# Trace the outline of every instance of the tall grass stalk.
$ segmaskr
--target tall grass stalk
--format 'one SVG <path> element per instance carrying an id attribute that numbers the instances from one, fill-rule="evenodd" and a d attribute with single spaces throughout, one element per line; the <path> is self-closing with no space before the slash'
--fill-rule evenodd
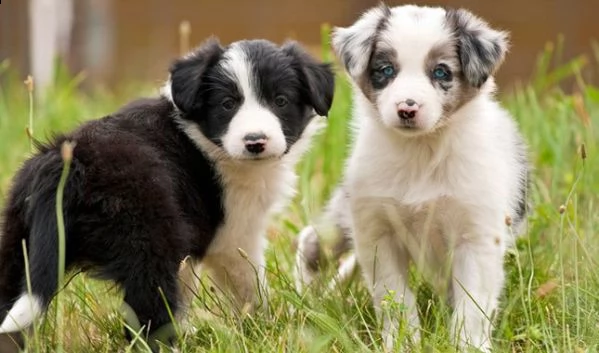
<path id="1" fill-rule="evenodd" d="M 34 131 L 33 122 L 34 106 L 33 108 L 34 100 L 33 94 L 34 90 L 34 83 L 33 78 L 30 74 L 24 82 L 27 88 L 29 101 L 29 123 L 26 129 L 27 134 L 29 139 L 30 147 L 30 152 L 33 152 L 34 146 L 33 137 Z"/>
<path id="2" fill-rule="evenodd" d="M 63 162 L 63 166 L 56 194 L 56 210 L 58 237 L 58 269 L 57 288 L 63 285 L 64 281 L 65 271 L 66 245 L 66 239 L 65 224 L 63 208 L 63 204 L 64 192 L 68 177 L 73 155 L 73 150 L 75 146 L 74 142 L 65 141 L 61 147 L 61 155 Z M 63 352 L 63 310 L 63 304 L 60 297 L 62 291 L 59 290 L 57 296 L 57 306 L 56 329 L 58 333 L 58 344 L 57 351 Z"/>
<path id="3" fill-rule="evenodd" d="M 180 55 L 184 55 L 188 53 L 190 50 L 191 25 L 189 21 L 182 21 L 179 26 Z"/>

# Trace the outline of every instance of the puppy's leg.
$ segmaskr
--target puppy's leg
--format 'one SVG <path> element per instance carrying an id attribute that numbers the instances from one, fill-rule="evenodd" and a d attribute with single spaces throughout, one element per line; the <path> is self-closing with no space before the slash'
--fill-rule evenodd
<path id="1" fill-rule="evenodd" d="M 491 318 L 498 304 L 498 299 L 502 289 L 504 280 L 503 257 L 503 251 L 501 245 L 493 240 L 487 243 L 480 241 L 475 242 L 469 241 L 460 244 L 455 248 L 453 260 L 453 269 L 452 291 L 454 311 L 452 321 L 453 337 L 458 340 L 461 347 L 471 345 L 485 352 L 489 352 L 491 348 Z"/>
<path id="2" fill-rule="evenodd" d="M 296 288 L 299 292 L 303 291 L 304 287 L 309 286 L 317 277 L 322 270 L 323 264 L 323 253 L 319 236 L 314 226 L 311 225 L 304 228 L 300 233 L 298 237 L 298 245 L 296 254 L 295 271 L 294 275 Z M 343 255 L 352 249 L 352 242 L 348 228 L 337 225 L 335 228 L 337 240 L 333 249 L 331 261 L 334 263 L 340 259 Z M 356 259 L 354 253 L 347 258 L 341 261 L 334 277 L 330 282 L 328 286 L 329 290 L 333 289 L 339 284 L 346 282 L 354 273 L 357 267 Z"/>
<path id="3" fill-rule="evenodd" d="M 139 266 L 129 268 L 130 272 L 127 277 L 120 281 L 125 293 L 124 302 L 133 310 L 145 332 L 149 333 L 148 343 L 154 352 L 158 350 L 155 340 L 170 344 L 174 338 L 175 333 L 169 312 L 176 316 L 178 309 L 179 292 L 177 274 L 179 263 L 175 261 L 161 261 L 139 262 Z"/>
<path id="4" fill-rule="evenodd" d="M 319 235 L 317 230 L 314 226 L 310 225 L 302 230 L 298 236 L 298 244 L 296 256 L 295 277 L 296 289 L 301 292 L 305 286 L 309 286 L 322 270 L 322 250 Z M 349 205 L 349 196 L 343 187 L 339 186 L 335 191 L 328 203 L 324 214 L 318 223 L 324 225 L 334 225 L 334 235 L 337 239 L 333 250 L 332 259 L 334 261 L 338 260 L 341 256 L 352 248 L 351 239 L 351 213 Z M 334 280 L 330 282 L 329 288 L 333 288 L 337 282 L 345 281 L 353 272 L 355 262 L 352 257 L 349 262 L 341 264 L 339 271 Z"/>
<path id="5" fill-rule="evenodd" d="M 199 262 L 190 257 L 186 257 L 181 263 L 179 269 L 179 285 L 180 289 L 179 314 L 177 320 L 180 322 L 187 324 L 187 313 L 190 311 L 193 299 L 197 296 L 200 290 L 200 278 L 199 278 L 201 271 Z"/>
<path id="6" fill-rule="evenodd" d="M 357 259 L 355 254 L 351 254 L 345 259 L 340 263 L 338 271 L 335 275 L 333 279 L 329 282 L 328 289 L 333 290 L 336 286 L 349 280 L 355 273 L 358 266 Z"/>
<path id="7" fill-rule="evenodd" d="M 228 248 L 224 248 L 219 252 L 212 253 L 204 258 L 202 264 L 210 270 L 210 277 L 218 289 L 226 291 L 227 294 L 232 294 L 233 304 L 237 309 L 241 311 L 246 309 L 253 310 L 258 306 L 267 307 L 267 283 L 265 273 L 265 261 L 263 253 L 264 249 L 263 240 L 257 244 L 246 245 L 244 248 L 237 247 L 232 244 Z"/>
<path id="8" fill-rule="evenodd" d="M 355 250 L 358 261 L 363 271 L 363 276 L 372 295 L 377 316 L 383 323 L 383 336 L 385 347 L 392 350 L 399 323 L 399 318 L 391 316 L 383 310 L 382 303 L 390 295 L 395 302 L 404 305 L 406 309 L 405 317 L 414 341 L 419 341 L 418 326 L 419 322 L 415 296 L 408 286 L 409 257 L 405 249 L 399 247 L 391 231 L 370 215 L 365 214 L 355 218 Z"/>
<path id="9" fill-rule="evenodd" d="M 295 268 L 295 284 L 296 288 L 299 292 L 303 291 L 304 287 L 310 285 L 317 275 L 319 269 L 321 258 L 321 247 L 319 238 L 315 228 L 310 225 L 304 228 L 298 235 Z"/>

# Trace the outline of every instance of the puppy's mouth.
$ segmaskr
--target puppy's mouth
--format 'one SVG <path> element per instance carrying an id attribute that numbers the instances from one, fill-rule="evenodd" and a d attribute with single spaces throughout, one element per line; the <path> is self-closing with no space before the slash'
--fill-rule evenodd
<path id="1" fill-rule="evenodd" d="M 261 162 L 277 160 L 282 158 L 282 155 L 279 155 L 271 153 L 266 153 L 258 155 L 249 153 L 243 153 L 242 155 L 234 156 L 233 157 L 233 158 L 241 161 L 256 162 L 256 163 Z"/>
<path id="2" fill-rule="evenodd" d="M 401 118 L 399 120 L 398 128 L 408 130 L 418 129 L 418 127 L 417 123 L 415 119 L 411 119 Z"/>
<path id="3" fill-rule="evenodd" d="M 395 131 L 399 134 L 406 136 L 419 136 L 431 133 L 435 129 L 431 130 L 422 125 L 422 121 L 413 118 L 409 119 L 399 118 L 395 123 L 393 127 Z"/>

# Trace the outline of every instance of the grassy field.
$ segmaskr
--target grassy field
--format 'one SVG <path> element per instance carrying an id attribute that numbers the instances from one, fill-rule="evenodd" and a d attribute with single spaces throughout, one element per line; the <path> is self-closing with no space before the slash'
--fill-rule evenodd
<path id="1" fill-rule="evenodd" d="M 586 85 L 578 74 L 583 65 L 599 66 L 599 49 L 594 57 L 579 58 L 567 63 L 555 63 L 561 48 L 557 45 L 540 56 L 536 74 L 529 82 L 508 95 L 501 95 L 502 102 L 515 116 L 530 145 L 531 159 L 535 167 L 530 198 L 534 204 L 527 232 L 506 259 L 508 280 L 502 299 L 502 308 L 495 322 L 494 343 L 499 352 L 596 352 L 599 348 L 599 266 L 599 177 L 599 161 L 597 143 L 599 123 L 599 88 Z M 351 102 L 350 90 L 343 76 L 338 81 L 337 92 L 327 131 L 317 138 L 312 149 L 298 168 L 300 178 L 298 195 L 287 211 L 274 222 L 269 232 L 268 273 L 271 292 L 269 313 L 260 313 L 243 318 L 217 313 L 218 304 L 211 300 L 209 292 L 199 292 L 190 320 L 195 329 L 180 333 L 179 347 L 182 352 L 358 352 L 382 351 L 368 293 L 359 278 L 329 295 L 322 295 L 323 285 L 330 275 L 302 296 L 293 289 L 292 266 L 294 253 L 292 243 L 297 231 L 316 215 L 340 176 L 349 141 L 347 125 Z M 55 351 L 61 347 L 66 352 L 123 352 L 131 350 L 123 334 L 123 325 L 119 310 L 121 294 L 113 285 L 78 275 L 73 278 L 62 292 L 60 308 L 53 302 L 50 312 L 36 328 L 29 347 L 30 352 Z M 81 78 L 61 74 L 44 102 L 33 106 L 34 136 L 43 141 L 52 131 L 65 131 L 83 120 L 103 116 L 128 100 L 143 94 L 156 94 L 157 88 L 125 90 L 117 95 L 104 91 L 83 94 L 76 90 Z M 22 161 L 30 155 L 30 144 L 25 132 L 30 113 L 28 93 L 21 77 L 16 77 L 7 61 L 0 65 L 0 74 L 8 83 L 0 87 L 0 205 L 8 191 L 12 176 Z M 415 275 L 413 280 L 417 288 L 423 316 L 424 336 L 421 352 L 445 352 L 451 350 L 445 323 L 450 309 Z M 565 78 L 575 78 L 574 94 L 563 93 L 557 86 Z M 398 337 L 399 346 L 406 337 Z"/>

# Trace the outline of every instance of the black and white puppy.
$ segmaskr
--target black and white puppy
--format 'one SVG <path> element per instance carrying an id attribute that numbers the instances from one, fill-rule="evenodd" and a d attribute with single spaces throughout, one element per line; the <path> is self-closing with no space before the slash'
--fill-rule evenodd
<path id="1" fill-rule="evenodd" d="M 293 41 L 279 46 L 265 40 L 239 41 L 223 48 L 216 39 L 210 39 L 192 53 L 174 62 L 170 69 L 170 78 L 160 97 L 134 101 L 113 114 L 84 124 L 74 131 L 39 147 L 39 152 L 25 163 L 15 177 L 3 214 L 0 248 L 0 333 L 14 332 L 29 326 L 47 307 L 57 289 L 58 247 L 55 198 L 62 167 L 61 146 L 66 140 L 76 143 L 64 195 L 64 213 L 66 233 L 66 269 L 82 268 L 101 278 L 116 281 L 124 291 L 124 300 L 135 312 L 149 334 L 169 322 L 169 313 L 160 292 L 173 312 L 179 310 L 183 290 L 179 289 L 178 272 L 181 261 L 188 256 L 210 270 L 217 286 L 231 291 L 239 307 L 256 302 L 258 288 L 264 288 L 264 235 L 270 215 L 293 194 L 296 178 L 294 166 L 309 144 L 310 138 L 330 110 L 334 89 L 334 76 L 328 64 L 318 63 Z M 31 295 L 26 287 L 22 239 L 26 242 L 31 284 Z"/>
<path id="2" fill-rule="evenodd" d="M 497 307 L 504 280 L 503 257 L 513 240 L 508 224 L 517 232 L 525 219 L 528 170 L 526 147 L 513 120 L 494 98 L 495 85 L 493 75 L 503 60 L 507 49 L 507 33 L 492 29 L 484 21 L 465 10 L 407 5 L 390 8 L 383 5 L 369 10 L 350 27 L 335 29 L 332 40 L 334 48 L 353 84 L 354 97 L 355 141 L 343 184 L 329 203 L 329 211 L 341 232 L 352 239 L 356 257 L 372 295 L 378 314 L 382 315 L 380 304 L 391 290 L 393 299 L 406 304 L 408 324 L 415 329 L 419 324 L 414 295 L 408 285 L 408 268 L 411 263 L 442 293 L 448 293 L 454 309 L 451 327 L 459 346 L 472 345 L 489 352 L 492 314 Z M 309 225 L 300 235 L 297 259 L 298 287 L 312 279 L 319 247 L 316 229 Z M 385 315 L 383 337 L 387 346 L 392 347 L 396 320 Z M 349 258 L 340 271 L 341 278 L 349 273 L 355 258 Z"/>

